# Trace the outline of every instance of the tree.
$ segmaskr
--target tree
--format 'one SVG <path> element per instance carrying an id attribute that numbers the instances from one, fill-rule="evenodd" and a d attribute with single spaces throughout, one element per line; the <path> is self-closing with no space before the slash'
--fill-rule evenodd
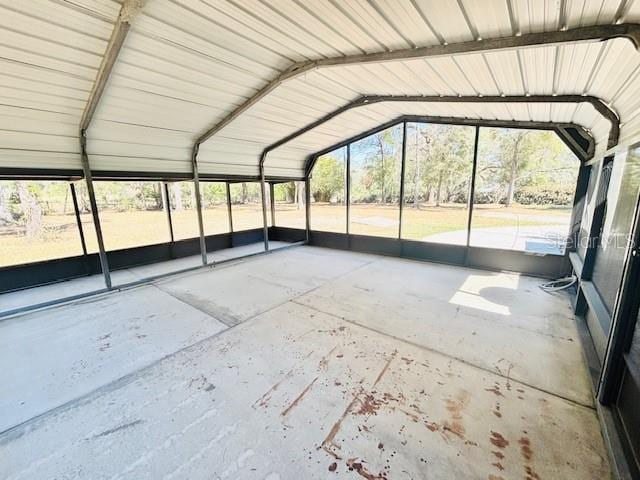
<path id="1" fill-rule="evenodd" d="M 201 182 L 201 195 L 203 200 L 203 204 L 208 207 L 227 202 L 226 193 L 226 184 L 221 182 Z"/>
<path id="2" fill-rule="evenodd" d="M 479 181 L 476 190 L 491 203 L 501 203 L 508 207 L 512 205 L 516 197 L 517 187 L 537 187 L 540 191 L 560 188 L 575 187 L 577 161 L 573 155 L 562 143 L 554 132 L 510 129 L 506 128 L 487 128 L 482 131 L 479 147 L 478 177 Z"/>
<path id="3" fill-rule="evenodd" d="M 174 211 L 183 211 L 182 188 L 182 184 L 178 182 L 171 184 L 171 189 L 173 194 L 174 200 Z"/>
<path id="4" fill-rule="evenodd" d="M 335 157 L 333 153 L 323 156 L 318 159 L 313 169 L 311 185 L 313 199 L 317 202 L 322 202 L 341 201 L 340 194 L 344 195 L 344 185 L 345 179 L 344 168 L 344 161 Z"/>
<path id="5" fill-rule="evenodd" d="M 521 131 L 512 136 L 512 140 L 510 156 L 511 158 L 509 162 L 510 164 L 508 170 L 509 171 L 507 185 L 507 191 L 505 204 L 506 208 L 512 205 L 516 181 L 517 179 L 519 165 L 521 158 L 520 153 L 520 149 L 524 140 L 525 133 Z"/>
<path id="6" fill-rule="evenodd" d="M 0 226 L 4 225 L 8 225 L 14 223 L 13 216 L 9 207 L 10 193 L 12 189 L 12 184 L 15 182 L 6 182 L 0 181 Z"/>
<path id="7" fill-rule="evenodd" d="M 405 168 L 405 179 L 412 179 L 412 201 L 415 208 L 419 208 L 421 199 L 433 202 L 437 207 L 443 203 L 465 201 L 468 195 L 469 177 L 471 169 L 473 144 L 473 129 L 467 127 L 430 124 L 413 124 L 415 139 L 407 145 L 407 162 Z M 409 185 L 404 185 L 408 192 Z"/>
<path id="8" fill-rule="evenodd" d="M 394 127 L 374 134 L 356 143 L 352 148 L 352 170 L 359 170 L 357 175 L 353 176 L 353 192 L 352 196 L 361 201 L 370 201 L 375 199 L 378 203 L 387 203 L 392 201 L 398 196 L 400 185 L 399 179 L 401 162 L 400 157 L 400 151 L 402 132 L 402 128 Z"/>
<path id="9" fill-rule="evenodd" d="M 26 182 L 21 181 L 17 182 L 17 187 L 22 213 L 21 221 L 25 227 L 26 237 L 33 238 L 41 234 L 42 220 L 42 210 L 35 197 L 29 190 Z"/>

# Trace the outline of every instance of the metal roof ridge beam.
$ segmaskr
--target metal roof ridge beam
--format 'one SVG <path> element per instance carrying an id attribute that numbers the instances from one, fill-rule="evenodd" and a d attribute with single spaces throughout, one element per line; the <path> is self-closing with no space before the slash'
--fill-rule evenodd
<path id="1" fill-rule="evenodd" d="M 310 65 L 316 68 L 332 66 L 387 62 L 417 58 L 423 58 L 489 51 L 514 49 L 519 48 L 591 41 L 625 38 L 631 41 L 636 50 L 640 50 L 640 24 L 629 23 L 614 25 L 599 25 L 575 28 L 561 31 L 528 33 L 517 36 L 500 37 L 437 45 L 391 51 L 352 55 L 317 60 L 298 63 L 299 67 Z"/>

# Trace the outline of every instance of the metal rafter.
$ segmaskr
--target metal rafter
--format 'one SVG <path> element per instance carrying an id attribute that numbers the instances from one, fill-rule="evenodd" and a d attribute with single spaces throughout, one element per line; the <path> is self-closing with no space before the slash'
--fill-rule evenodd
<path id="1" fill-rule="evenodd" d="M 385 52 L 353 55 L 295 63 L 271 81 L 247 100 L 205 132 L 195 143 L 199 144 L 209 139 L 282 84 L 312 70 L 328 67 L 398 61 L 419 58 L 429 58 L 459 54 L 513 49 L 529 47 L 603 40 L 618 38 L 625 38 L 631 41 L 636 49 L 640 49 L 640 24 L 627 24 L 591 26 L 552 32 L 531 33 L 517 36 L 478 40 L 442 45 L 438 45 Z"/>
<path id="2" fill-rule="evenodd" d="M 87 152 L 86 132 L 90 125 L 120 51 L 130 28 L 132 22 L 144 5 L 144 0 L 125 0 L 122 5 L 91 91 L 84 109 L 79 126 L 79 136 L 81 156 L 81 161 L 94 223 L 101 267 L 105 280 L 106 286 L 109 290 L 112 286 L 108 262 L 99 218 L 98 209 L 93 186 L 92 175 Z"/>
<path id="3" fill-rule="evenodd" d="M 112 70 L 134 19 L 143 7 L 146 0 L 125 0 L 123 2 L 111 36 L 104 54 L 93 86 L 84 109 L 80 124 L 80 130 L 85 131 L 89 127 L 96 109 L 103 93 Z"/>
<path id="4" fill-rule="evenodd" d="M 586 95 L 533 95 L 529 96 L 523 95 L 507 96 L 374 96 L 363 96 L 344 105 L 265 148 L 261 156 L 260 167 L 262 171 L 268 153 L 340 115 L 350 110 L 378 103 L 392 102 L 443 103 L 585 103 L 590 104 L 604 117 L 609 121 L 611 125 L 607 148 L 611 148 L 618 143 L 619 133 L 619 116 L 599 98 Z M 562 134 L 563 139 L 575 153 L 577 145 L 573 142 L 568 143 Z M 577 128 L 583 128 L 576 125 L 563 125 Z M 552 126 L 561 124 L 552 122 L 547 123 Z M 531 122 L 512 121 L 514 122 L 531 124 Z"/>

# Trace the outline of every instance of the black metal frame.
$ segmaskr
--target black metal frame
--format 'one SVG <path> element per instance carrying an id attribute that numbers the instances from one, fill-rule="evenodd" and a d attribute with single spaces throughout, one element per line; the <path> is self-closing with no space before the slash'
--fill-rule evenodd
<path id="1" fill-rule="evenodd" d="M 541 122 L 532 122 L 501 120 L 492 120 L 472 119 L 456 117 L 428 116 L 420 115 L 401 115 L 401 116 L 341 141 L 325 148 L 308 156 L 306 163 L 305 176 L 309 176 L 313 168 L 318 157 L 379 132 L 395 126 L 404 122 L 427 123 L 470 126 L 538 130 L 554 131 L 565 144 L 583 163 L 590 159 L 585 152 L 576 151 L 575 144 L 567 141 L 566 136 L 563 132 L 569 129 L 582 128 L 572 124 L 565 124 Z"/>
<path id="2" fill-rule="evenodd" d="M 602 172 L 606 164 L 615 161 L 612 156 L 605 156 L 600 163 L 589 164 L 591 176 L 596 174 L 596 164 L 600 169 L 600 176 L 594 194 L 596 203 L 587 239 L 589 243 L 583 260 L 575 251 L 569 254 L 574 273 L 579 278 L 574 307 L 581 328 L 587 332 L 583 336 L 583 345 L 589 364 L 594 395 L 598 399 L 597 407 L 602 427 L 615 468 L 622 478 L 634 478 L 639 474 L 624 433 L 624 429 L 614 407 L 623 381 L 625 367 L 624 356 L 630 345 L 640 306 L 640 296 L 637 288 L 640 283 L 640 197 L 636 198 L 635 211 L 631 228 L 632 235 L 626 252 L 621 281 L 617 287 L 617 295 L 613 311 L 609 311 L 591 278 L 602 228 L 606 215 L 613 215 L 613 211 L 606 212 L 604 205 L 608 190 L 608 178 L 603 179 Z M 589 172 L 585 171 L 581 189 L 586 192 Z M 628 148 L 638 148 L 639 143 Z"/>
<path id="3" fill-rule="evenodd" d="M 310 230 L 309 245 L 344 250 L 390 256 L 480 269 L 494 271 L 508 271 L 546 278 L 556 278 L 565 274 L 570 269 L 566 256 L 550 255 L 535 255 L 517 251 L 458 245 L 434 243 L 412 240 Z"/>
<path id="4" fill-rule="evenodd" d="M 81 216 L 78 204 L 76 191 L 74 183 L 70 182 L 69 185 L 72 197 L 72 199 L 76 221 L 77 226 L 80 237 L 83 255 L 87 255 L 87 250 L 85 237 L 84 232 L 82 225 Z"/>
<path id="5" fill-rule="evenodd" d="M 404 211 L 405 181 L 406 160 L 407 144 L 407 122 L 403 120 L 402 125 L 402 139 L 401 162 L 400 184 L 399 201 L 399 212 L 398 239 L 402 239 L 403 209 Z"/>
<path id="6" fill-rule="evenodd" d="M 480 247 L 472 247 L 470 243 L 477 167 L 480 128 L 484 126 L 529 129 L 533 127 L 529 123 L 525 126 L 520 122 L 513 123 L 506 121 L 488 121 L 442 117 L 406 115 L 361 133 L 312 155 L 307 178 L 312 179 L 312 170 L 318 158 L 325 154 L 346 147 L 345 205 L 346 211 L 346 241 L 345 248 L 351 249 L 352 238 L 359 237 L 357 243 L 361 245 L 360 250 L 367 248 L 365 238 L 370 238 L 372 244 L 386 241 L 386 238 L 370 236 L 355 236 L 350 233 L 351 147 L 353 143 L 385 130 L 402 124 L 402 145 L 398 235 L 397 240 L 401 242 L 412 242 L 402 238 L 402 224 L 404 205 L 404 174 L 406 161 L 407 131 L 407 123 L 411 122 L 422 123 L 434 123 L 461 126 L 473 126 L 475 130 L 470 189 L 468 203 L 467 231 L 464 258 L 462 264 L 466 265 L 468 261 L 478 265 L 482 262 L 478 259 L 474 260 L 474 252 L 484 250 Z M 534 268 L 530 267 L 528 262 L 522 262 L 511 254 L 506 254 L 504 250 L 498 250 L 504 253 L 493 261 L 489 263 L 486 267 L 493 270 L 505 270 L 527 272 L 537 272 Z M 544 256 L 561 258 L 562 271 L 557 269 L 557 273 L 568 273 L 570 266 L 568 259 L 569 248 L 567 248 L 564 255 L 549 254 Z M 442 258 L 427 256 L 431 260 L 457 264 L 457 261 L 450 262 L 446 257 Z M 386 254 L 402 251 L 396 246 L 387 246 Z M 322 232 L 311 230 L 310 237 L 313 245 L 314 234 L 326 234 L 330 232 Z M 537 128 L 550 131 L 557 131 L 556 127 L 544 124 L 544 128 Z M 542 255 L 534 255 L 516 251 L 531 258 L 541 259 Z M 511 261 L 516 261 L 516 265 L 524 265 L 525 271 L 520 270 L 512 265 Z M 330 245 L 340 244 L 340 241 L 334 238 Z M 430 249 L 435 252 L 439 250 L 432 245 Z M 509 257 L 509 261 L 502 261 Z M 570 239 L 567 244 L 571 245 Z"/>
<path id="7" fill-rule="evenodd" d="M 558 103 L 571 103 L 575 104 L 586 103 L 591 104 L 611 125 L 608 141 L 608 148 L 612 148 L 618 143 L 620 127 L 619 117 L 607 104 L 597 97 L 586 95 L 531 95 L 491 96 L 410 96 L 378 95 L 369 95 L 360 97 L 344 105 L 275 142 L 264 149 L 261 156 L 260 164 L 261 172 L 268 153 L 314 129 L 350 110 L 368 106 L 373 104 L 401 102 L 416 103 Z M 560 138 L 582 161 L 592 158 L 595 150 L 595 140 L 584 127 L 571 123 L 557 123 L 507 120 L 513 127 L 528 128 L 548 128 L 553 127 Z M 484 120 L 486 126 L 492 123 L 496 126 L 500 126 L 496 120 Z M 459 122 L 470 120 L 466 119 L 456 119 Z M 306 176 L 310 170 L 307 165 Z M 439 123 L 444 123 L 444 119 Z"/>
<path id="8" fill-rule="evenodd" d="M 475 194 L 475 188 L 477 168 L 477 163 L 479 140 L 480 127 L 476 125 L 475 129 L 473 154 L 472 169 L 470 183 L 470 190 L 468 204 L 467 234 L 466 241 L 466 246 L 469 248 L 470 244 L 472 223 Z"/>

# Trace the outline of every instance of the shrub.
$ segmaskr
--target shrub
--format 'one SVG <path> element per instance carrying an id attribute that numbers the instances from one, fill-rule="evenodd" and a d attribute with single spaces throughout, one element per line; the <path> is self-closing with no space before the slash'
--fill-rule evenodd
<path id="1" fill-rule="evenodd" d="M 573 189 L 566 187 L 551 188 L 529 187 L 522 187 L 515 192 L 514 198 L 515 202 L 524 205 L 571 205 L 573 201 L 574 193 Z"/>

